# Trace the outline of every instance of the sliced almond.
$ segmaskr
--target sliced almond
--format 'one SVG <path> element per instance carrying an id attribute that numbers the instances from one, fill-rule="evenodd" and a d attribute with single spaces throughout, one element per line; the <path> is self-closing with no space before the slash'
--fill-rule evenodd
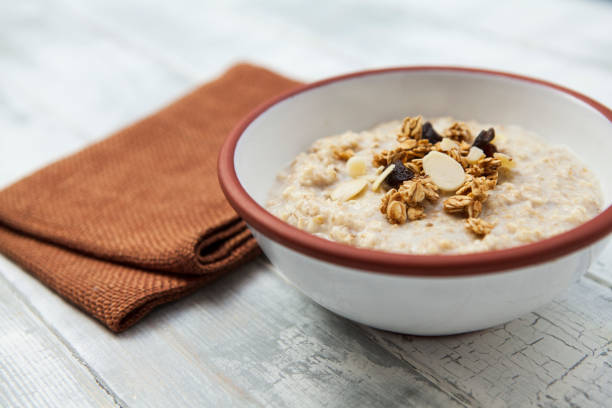
<path id="1" fill-rule="evenodd" d="M 470 149 L 468 154 L 466 158 L 468 162 L 468 163 L 473 164 L 477 162 L 481 158 L 485 155 L 482 149 L 479 148 L 473 145 Z"/>
<path id="2" fill-rule="evenodd" d="M 500 160 L 502 168 L 511 169 L 515 167 L 516 166 L 516 162 L 509 156 L 505 154 L 496 152 L 493 156 L 496 159 Z"/>
<path id="3" fill-rule="evenodd" d="M 424 171 L 441 190 L 448 191 L 454 191 L 460 187 L 464 182 L 465 178 L 465 173 L 463 167 L 455 160 L 449 156 L 440 152 L 434 151 L 430 151 L 423 159 L 423 167 Z"/>
<path id="4" fill-rule="evenodd" d="M 347 201 L 361 193 L 368 184 L 367 180 L 362 178 L 350 180 L 344 182 L 337 186 L 331 194 L 331 199 L 338 201 Z"/>
<path id="5" fill-rule="evenodd" d="M 449 138 L 443 138 L 441 142 L 440 143 L 440 149 L 444 151 L 448 151 L 454 148 L 459 148 L 459 145 L 451 139 Z"/>
<path id="6" fill-rule="evenodd" d="M 373 183 L 372 186 L 372 191 L 377 191 L 380 186 L 387 176 L 392 172 L 396 165 L 392 164 L 391 164 L 381 173 L 380 174 Z"/>
<path id="7" fill-rule="evenodd" d="M 364 175 L 366 171 L 366 162 L 364 158 L 358 156 L 354 156 L 347 160 L 346 167 L 347 171 L 350 176 L 354 178 Z"/>

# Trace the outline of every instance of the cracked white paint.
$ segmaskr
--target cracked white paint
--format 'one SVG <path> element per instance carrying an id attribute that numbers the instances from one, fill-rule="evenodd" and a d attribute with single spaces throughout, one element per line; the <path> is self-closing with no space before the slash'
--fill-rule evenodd
<path id="1" fill-rule="evenodd" d="M 391 352 L 438 380 L 441 388 L 459 389 L 474 398 L 483 406 L 524 406 L 528 404 L 548 406 L 570 405 L 583 406 L 606 406 L 612 399 L 612 302 L 610 290 L 584 280 L 570 289 L 569 293 L 544 308 L 501 326 L 487 330 L 458 336 L 434 338 L 425 338 L 396 335 L 367 329 L 371 337 Z"/>

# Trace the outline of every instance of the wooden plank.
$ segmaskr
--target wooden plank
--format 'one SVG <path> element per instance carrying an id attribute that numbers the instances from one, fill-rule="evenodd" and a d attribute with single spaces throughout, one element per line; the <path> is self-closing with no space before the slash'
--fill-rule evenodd
<path id="1" fill-rule="evenodd" d="M 196 406 L 287 406 L 306 407 L 331 406 L 462 406 L 469 397 L 455 391 L 451 394 L 442 391 L 415 371 L 411 366 L 392 356 L 375 343 L 365 338 L 357 326 L 315 305 L 277 277 L 260 261 L 240 269 L 186 299 L 159 309 L 135 327 L 120 335 L 115 335 L 64 302 L 35 280 L 0 256 L 0 270 L 29 300 L 45 320 L 66 339 L 81 357 L 127 405 L 154 407 L 191 405 Z"/>
<path id="2" fill-rule="evenodd" d="M 102 32 L 57 1 L 24 0 L 13 4 L 3 3 L 0 7 L 0 35 L 3 56 L 0 60 L 0 83 L 4 92 L 36 103 L 29 112 L 35 116 L 40 108 L 54 113 L 57 120 L 79 130 L 90 139 L 103 136 L 158 108 L 187 91 L 196 84 L 195 80 L 167 67 L 153 56 L 144 53 L 106 32 Z M 45 137 L 44 127 L 40 127 L 41 139 Z"/>
<path id="3" fill-rule="evenodd" d="M 24 98 L 21 94 L 8 91 L 4 84 L 5 80 L 0 74 L 0 189 L 42 166 L 76 150 L 88 143 L 87 139 L 82 132 L 62 122 L 57 121 L 56 116 L 37 105 L 35 101 Z"/>
<path id="4" fill-rule="evenodd" d="M 568 292 L 547 306 L 504 325 L 487 330 L 456 336 L 431 338 L 406 336 L 366 329 L 371 339 L 427 376 L 442 389 L 455 389 L 468 394 L 483 407 L 511 406 L 588 407 L 609 406 L 612 396 L 612 293 L 609 288 L 602 287 L 588 280 L 572 286 Z"/>
<path id="5" fill-rule="evenodd" d="M 100 387 L 92 373 L 72 355 L 66 347 L 12 291 L 5 281 L 0 278 L 0 343 L 0 407 L 72 407 L 79 408 L 88 406 L 105 407 L 119 406 L 106 391 Z"/>
<path id="6" fill-rule="evenodd" d="M 196 0 L 184 0 L 180 7 L 167 3 L 158 3 L 139 19 L 131 18 L 150 3 L 143 1 L 116 3 L 98 0 L 84 4 L 76 0 L 65 0 L 93 23 L 159 55 L 193 71 L 209 75 L 216 70 L 219 62 L 234 60 L 237 56 L 266 64 L 280 71 L 306 79 L 312 79 L 358 69 L 386 66 L 424 64 L 440 64 L 481 66 L 533 75 L 565 84 L 610 104 L 612 100 L 612 84 L 609 80 L 612 40 L 606 33 L 612 13 L 612 5 L 601 2 L 556 1 L 549 6 L 535 7 L 526 0 L 506 6 L 481 0 L 440 4 L 433 2 L 388 0 L 381 2 L 336 1 L 325 5 L 324 12 L 306 2 L 269 1 L 264 4 L 240 0 L 210 4 L 204 7 Z M 167 26 L 177 27 L 171 31 L 158 29 Z M 573 30 L 566 30 L 570 20 Z"/>
<path id="7" fill-rule="evenodd" d="M 219 72 L 220 67 L 242 60 L 260 63 L 292 77 L 309 80 L 352 70 L 359 61 L 343 52 L 342 45 L 316 35 L 312 30 L 304 29 L 278 20 L 273 12 L 274 3 L 259 3 L 259 7 L 254 10 L 249 2 L 243 1 L 202 3 L 196 0 L 184 0 L 178 5 L 160 1 L 153 3 L 141 0 L 130 2 L 112 2 L 96 1 L 86 4 L 76 1 L 64 0 L 64 4 L 69 5 L 84 19 L 101 30 L 120 37 L 123 41 L 157 57 L 178 70 L 192 73 L 202 81 Z M 129 18 L 137 13 L 138 19 Z M 140 13 L 145 7 L 148 13 Z M 159 27 L 173 27 L 165 30 Z M 309 6 L 304 8 L 317 9 Z"/>
<path id="8" fill-rule="evenodd" d="M 126 402 L 152 407 L 183 402 L 308 406 L 323 404 L 350 405 L 355 397 L 374 406 L 401 402 L 442 403 L 438 391 L 470 406 L 520 406 L 526 404 L 549 406 L 599 406 L 611 398 L 612 362 L 610 355 L 612 340 L 612 295 L 609 290 L 587 280 L 575 285 L 564 295 L 546 307 L 500 327 L 466 335 L 432 338 L 403 336 L 358 326 L 320 308 L 259 266 L 251 265 L 204 289 L 191 297 L 159 310 L 127 333 L 115 336 L 62 302 L 41 285 L 7 262 L 0 262 L 0 269 L 54 326 L 101 377 Z M 413 394 L 411 387 L 416 381 L 421 391 L 435 395 Z M 180 395 L 167 393 L 169 389 L 181 389 Z M 426 377 L 430 383 L 419 378 L 413 368 Z M 122 355 L 121 361 L 112 360 L 115 355 Z M 393 354 L 391 359 L 382 349 Z"/>

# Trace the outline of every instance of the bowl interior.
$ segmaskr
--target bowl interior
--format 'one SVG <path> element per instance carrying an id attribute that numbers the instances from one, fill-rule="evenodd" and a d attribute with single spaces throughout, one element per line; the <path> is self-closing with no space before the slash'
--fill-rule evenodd
<path id="1" fill-rule="evenodd" d="M 393 71 L 375 73 L 332 81 L 289 97 L 274 105 L 257 117 L 244 131 L 235 149 L 234 162 L 238 179 L 249 195 L 260 205 L 264 206 L 271 188 L 275 182 L 277 173 L 288 165 L 299 152 L 306 150 L 315 139 L 350 130 L 358 131 L 367 129 L 381 122 L 403 118 L 408 115 L 422 114 L 427 117 L 450 116 L 463 120 L 472 120 L 501 125 L 519 125 L 554 143 L 567 145 L 596 173 L 602 184 L 606 207 L 610 205 L 612 194 L 612 161 L 609 156 L 612 149 L 612 127 L 608 119 L 588 104 L 561 91 L 541 84 L 493 74 L 438 69 L 434 70 Z"/>

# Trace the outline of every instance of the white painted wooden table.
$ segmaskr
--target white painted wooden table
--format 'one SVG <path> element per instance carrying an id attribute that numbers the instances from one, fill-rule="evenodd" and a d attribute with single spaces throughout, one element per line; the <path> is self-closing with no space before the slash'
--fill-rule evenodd
<path id="1" fill-rule="evenodd" d="M 548 306 L 499 327 L 466 335 L 438 338 L 401 336 L 357 325 L 320 308 L 281 280 L 264 258 L 242 268 L 192 296 L 159 309 L 126 333 L 116 336 L 73 307 L 0 255 L 0 406 L 71 407 L 100 406 L 166 407 L 183 406 L 450 406 L 556 406 L 581 407 L 612 406 L 612 246 L 580 282 Z M 239 60 L 252 60 L 304 81 L 363 68 L 413 64 L 447 64 L 480 66 L 529 74 L 567 85 L 612 106 L 612 2 L 596 1 L 493 2 L 484 0 L 431 2 L 401 0 L 313 2 L 273 0 L 262 4 L 246 0 L 223 2 L 140 0 L 24 0 L 0 2 L 0 188 L 41 166 L 78 149 L 161 106 Z"/>

